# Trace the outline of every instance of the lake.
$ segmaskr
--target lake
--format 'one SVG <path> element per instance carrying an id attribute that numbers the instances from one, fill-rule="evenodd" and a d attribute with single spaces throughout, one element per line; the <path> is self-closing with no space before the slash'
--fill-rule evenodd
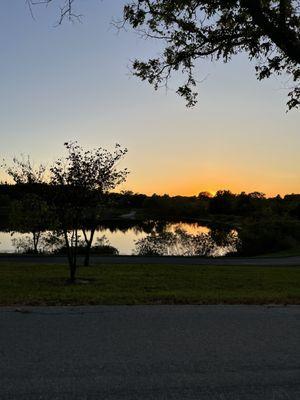
<path id="1" fill-rule="evenodd" d="M 120 255 L 130 255 L 134 253 L 136 241 L 147 237 L 150 233 L 169 232 L 175 232 L 179 229 L 184 231 L 190 235 L 198 235 L 203 233 L 207 234 L 212 231 L 209 227 L 199 223 L 179 222 L 165 222 L 163 223 L 150 221 L 144 225 L 142 224 L 136 225 L 131 223 L 124 226 L 118 227 L 118 224 L 110 223 L 111 226 L 102 226 L 95 234 L 94 243 L 104 235 L 109 241 L 111 245 L 118 249 Z M 16 251 L 12 243 L 12 239 L 19 239 L 28 236 L 28 234 L 14 233 L 12 237 L 11 232 L 0 232 L 0 253 L 10 253 Z M 229 251 L 223 246 L 219 246 L 216 255 L 224 255 Z M 81 235 L 81 239 L 83 239 L 83 235 Z"/>

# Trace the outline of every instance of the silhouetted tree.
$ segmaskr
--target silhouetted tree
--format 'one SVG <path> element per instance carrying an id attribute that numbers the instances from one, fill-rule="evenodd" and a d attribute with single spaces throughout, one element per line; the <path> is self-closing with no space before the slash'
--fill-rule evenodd
<path id="1" fill-rule="evenodd" d="M 35 166 L 31 160 L 29 155 L 25 156 L 23 154 L 20 159 L 14 157 L 11 164 L 7 164 L 4 160 L 4 164 L 2 166 L 6 172 L 9 176 L 9 177 L 13 179 L 14 183 L 19 185 L 23 184 L 29 185 L 40 184 L 44 183 L 45 179 L 46 166 L 42 164 Z"/>
<path id="2" fill-rule="evenodd" d="M 46 201 L 38 194 L 34 192 L 34 188 L 44 185 L 45 179 L 46 167 L 42 164 L 35 166 L 31 160 L 29 155 L 24 157 L 22 154 L 21 158 L 14 157 L 11 164 L 4 163 L 2 166 L 10 178 L 14 181 L 16 188 L 20 188 L 20 198 L 11 203 L 9 218 L 9 223 L 11 230 L 26 233 L 31 231 L 32 237 L 32 250 L 36 255 L 38 252 L 38 246 L 42 231 L 44 230 L 47 223 L 49 223 L 49 208 Z"/>
<path id="3" fill-rule="evenodd" d="M 127 154 L 127 149 L 123 149 L 117 144 L 113 153 L 101 147 L 87 152 L 75 142 L 67 142 L 64 144 L 68 152 L 67 158 L 57 160 L 51 168 L 51 184 L 57 188 L 56 208 L 58 224 L 60 229 L 63 233 L 68 256 L 70 271 L 70 281 L 74 282 L 77 265 L 77 253 L 79 238 L 79 231 L 83 226 L 84 220 L 87 212 L 89 212 L 100 205 L 104 195 L 121 183 L 126 179 L 128 172 L 126 168 L 122 170 L 117 168 L 117 163 Z M 90 224 L 90 237 L 84 229 L 84 236 L 86 243 L 87 264 L 98 218 L 94 222 Z M 96 218 L 97 209 L 93 214 Z"/>
<path id="4" fill-rule="evenodd" d="M 38 248 L 42 233 L 50 221 L 50 213 L 48 205 L 45 201 L 35 194 L 26 194 L 21 200 L 17 200 L 13 202 L 11 207 L 10 214 L 10 225 L 11 229 L 18 232 L 25 233 L 30 232 L 32 236 L 32 251 L 34 254 L 38 254 L 39 250 Z"/>
<path id="5" fill-rule="evenodd" d="M 212 199 L 211 198 L 209 211 L 213 214 L 226 214 L 224 215 L 233 214 L 234 212 L 234 208 L 235 204 L 236 196 L 228 190 L 219 190 L 213 198 Z"/>
<path id="6" fill-rule="evenodd" d="M 28 6 L 32 17 L 34 17 L 33 6 L 36 5 L 43 5 L 43 4 L 47 6 L 51 4 L 52 3 L 57 3 L 59 4 L 60 12 L 59 17 L 57 22 L 57 26 L 61 24 L 65 18 L 72 22 L 75 20 L 80 21 L 82 16 L 79 14 L 74 12 L 73 8 L 73 4 L 76 0 L 59 0 L 58 2 L 55 0 L 25 0 L 25 2 Z"/>
<path id="7" fill-rule="evenodd" d="M 204 192 L 200 192 L 198 195 L 198 199 L 205 200 L 212 198 L 213 196 L 210 192 L 206 191 L 202 191 Z"/>
<path id="8" fill-rule="evenodd" d="M 300 73 L 300 8 L 298 0 L 134 0 L 124 7 L 124 20 L 144 36 L 162 40 L 166 45 L 160 58 L 153 58 L 146 61 L 135 60 L 133 64 L 134 74 L 142 79 L 147 81 L 157 89 L 162 83 L 166 83 L 173 72 L 180 70 L 186 75 L 186 82 L 178 88 L 178 94 L 185 98 L 189 107 L 195 105 L 197 95 L 193 88 L 196 84 L 194 76 L 195 61 L 199 59 L 222 60 L 227 63 L 238 52 L 246 52 L 250 58 L 257 61 L 256 72 L 259 80 L 266 78 L 273 74 L 287 73 L 294 83 L 290 89 L 288 105 L 289 109 L 300 105 L 300 89 L 299 85 Z"/>
<path id="9" fill-rule="evenodd" d="M 227 63 L 232 57 L 240 52 L 248 53 L 249 59 L 257 61 L 256 68 L 257 78 L 261 80 L 269 77 L 273 74 L 280 74 L 285 73 L 290 77 L 292 82 L 289 93 L 288 109 L 298 107 L 300 103 L 300 88 L 299 84 L 300 74 L 299 66 L 300 60 L 300 11 L 299 0 L 132 0 L 124 6 L 124 20 L 117 23 L 118 28 L 128 24 L 138 31 L 142 36 L 161 40 L 166 44 L 161 57 L 150 59 L 146 61 L 135 60 L 133 64 L 134 74 L 142 79 L 147 81 L 157 89 L 162 83 L 166 84 L 173 71 L 182 71 L 186 77 L 186 82 L 178 88 L 177 93 L 186 99 L 188 107 L 196 104 L 197 93 L 193 90 L 197 83 L 194 74 L 195 62 L 199 59 L 222 60 Z M 74 11 L 74 4 L 77 0 L 60 0 L 60 14 L 58 20 L 59 25 L 66 18 L 71 21 L 80 19 L 81 15 Z M 25 0 L 31 11 L 34 4 L 54 4 L 54 0 Z"/>

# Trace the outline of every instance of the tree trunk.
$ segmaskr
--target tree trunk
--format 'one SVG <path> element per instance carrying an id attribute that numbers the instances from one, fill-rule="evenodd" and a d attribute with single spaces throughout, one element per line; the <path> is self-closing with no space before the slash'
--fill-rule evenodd
<path id="1" fill-rule="evenodd" d="M 32 232 L 33 236 L 33 246 L 34 254 L 38 254 L 38 245 L 40 236 L 40 232 L 36 233 L 37 232 Z"/>
<path id="2" fill-rule="evenodd" d="M 70 247 L 70 245 L 67 231 L 64 231 L 65 245 L 66 243 L 68 261 L 69 267 L 70 278 L 69 281 L 70 283 L 74 283 L 76 279 L 76 266 L 77 268 L 76 261 L 76 254 L 74 253 L 74 249 L 72 243 Z"/>
<path id="3" fill-rule="evenodd" d="M 90 252 L 92 245 L 93 240 L 95 232 L 95 228 L 93 228 L 91 229 L 90 238 L 87 237 L 87 234 L 85 230 L 83 228 L 83 232 L 86 244 L 86 252 L 84 262 L 84 266 L 86 266 L 86 267 L 90 265 Z"/>

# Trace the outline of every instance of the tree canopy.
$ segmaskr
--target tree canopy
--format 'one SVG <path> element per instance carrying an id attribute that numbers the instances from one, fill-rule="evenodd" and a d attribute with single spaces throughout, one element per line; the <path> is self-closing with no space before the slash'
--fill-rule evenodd
<path id="1" fill-rule="evenodd" d="M 142 79 L 150 82 L 157 89 L 161 84 L 166 83 L 173 71 L 182 71 L 186 77 L 185 83 L 177 89 L 177 93 L 186 99 L 188 106 L 194 106 L 197 100 L 197 94 L 194 89 L 196 85 L 194 74 L 196 60 L 206 58 L 227 62 L 235 55 L 240 52 L 246 52 L 251 60 L 256 60 L 256 72 L 259 80 L 269 77 L 273 74 L 286 74 L 290 77 L 288 108 L 298 107 L 300 103 L 300 88 L 299 84 L 300 76 L 300 4 L 298 0 L 147 0 L 135 0 L 124 7 L 124 18 L 127 23 L 148 37 L 161 39 L 164 43 L 164 51 L 160 57 L 150 59 L 146 61 L 135 60 L 133 64 L 134 74 Z"/>
<path id="2" fill-rule="evenodd" d="M 289 110 L 300 106 L 300 4 L 299 0 L 132 0 L 124 5 L 124 18 L 120 25 L 128 25 L 132 27 L 144 36 L 162 40 L 163 44 L 163 51 L 160 56 L 143 61 L 136 59 L 133 63 L 133 73 L 143 80 L 147 81 L 157 89 L 162 85 L 166 85 L 173 72 L 182 71 L 185 77 L 185 82 L 177 89 L 177 93 L 185 99 L 188 106 L 194 106 L 197 102 L 195 70 L 195 64 L 197 60 L 202 59 L 221 60 L 227 63 L 235 55 L 241 52 L 247 53 L 250 59 L 256 61 L 256 73 L 259 80 L 268 78 L 273 74 L 286 74 L 288 78 L 287 88 L 289 89 L 287 105 Z M 76 0 L 57 0 L 60 5 L 59 24 L 66 18 L 72 21 L 80 19 L 81 15 L 74 10 Z M 56 0 L 25 0 L 32 12 L 32 5 L 56 3 Z"/>
<path id="3" fill-rule="evenodd" d="M 104 201 L 102 196 L 107 194 L 112 190 L 125 181 L 129 172 L 126 168 L 120 169 L 118 165 L 127 152 L 126 148 L 123 149 L 119 144 L 116 144 L 113 153 L 101 147 L 91 150 L 85 150 L 75 142 L 65 142 L 64 145 L 67 152 L 67 156 L 59 159 L 54 163 L 50 169 L 50 182 L 53 187 L 57 189 L 57 195 L 54 202 L 54 207 L 57 218 L 57 228 L 63 235 L 67 252 L 70 270 L 70 279 L 74 282 L 77 265 L 77 257 L 80 240 L 79 231 L 83 231 L 86 244 L 86 265 L 88 265 L 90 251 L 99 216 L 99 208 Z M 89 238 L 86 229 L 83 227 L 85 219 L 90 220 L 88 224 L 91 230 Z"/>

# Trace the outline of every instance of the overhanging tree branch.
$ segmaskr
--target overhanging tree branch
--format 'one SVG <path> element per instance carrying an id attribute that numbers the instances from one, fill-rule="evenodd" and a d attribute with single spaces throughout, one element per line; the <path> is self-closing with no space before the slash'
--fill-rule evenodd
<path id="1" fill-rule="evenodd" d="M 261 0 L 242 0 L 241 4 L 243 4 L 248 10 L 253 19 L 253 21 L 288 57 L 296 63 L 300 63 L 300 39 L 296 32 L 290 29 L 286 23 L 282 24 L 275 24 L 268 18 L 264 8 L 262 4 Z M 287 3 L 286 1 L 281 1 L 280 8 L 280 15 L 283 20 L 286 21 Z"/>

